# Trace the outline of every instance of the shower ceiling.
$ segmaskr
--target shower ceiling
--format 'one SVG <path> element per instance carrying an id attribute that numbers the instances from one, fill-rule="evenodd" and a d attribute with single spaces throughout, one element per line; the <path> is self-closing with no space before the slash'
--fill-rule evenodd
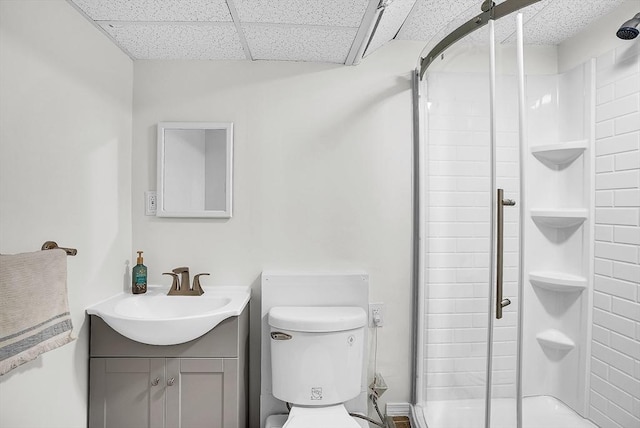
<path id="1" fill-rule="evenodd" d="M 481 0 L 182 0 L 67 0 L 105 33 L 133 59 L 276 60 L 338 63 L 350 65 L 358 63 L 366 46 L 365 56 L 393 39 L 427 41 L 435 36 L 452 21 L 458 22 L 480 12 Z M 626 0 L 543 0 L 530 8 L 525 15 L 527 43 L 542 44 L 559 44 Z M 377 26 L 380 2 L 387 5 Z M 503 40 L 507 42 L 510 34 L 505 34 Z"/>

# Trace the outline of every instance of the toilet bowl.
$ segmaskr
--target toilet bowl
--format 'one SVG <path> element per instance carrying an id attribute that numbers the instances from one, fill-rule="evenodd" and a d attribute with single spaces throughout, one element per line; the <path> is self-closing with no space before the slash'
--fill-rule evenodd
<path id="1" fill-rule="evenodd" d="M 314 408 L 293 406 L 285 422 L 281 427 L 284 428 L 362 428 L 362 426 L 355 417 L 350 416 L 343 404 L 326 407 L 318 407 Z"/>
<path id="2" fill-rule="evenodd" d="M 270 332 L 272 387 L 274 397 L 292 405 L 288 415 L 272 415 L 267 420 L 266 428 L 362 428 L 368 426 L 365 420 L 350 416 L 344 403 L 358 396 L 361 392 L 365 337 L 366 313 L 361 307 L 282 307 L 272 307 L 268 316 Z"/>

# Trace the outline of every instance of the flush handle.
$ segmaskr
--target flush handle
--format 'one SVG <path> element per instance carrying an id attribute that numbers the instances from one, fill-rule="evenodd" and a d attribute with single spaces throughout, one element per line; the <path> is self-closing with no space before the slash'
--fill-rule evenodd
<path id="1" fill-rule="evenodd" d="M 271 338 L 274 340 L 288 340 L 292 339 L 292 336 L 288 334 L 281 332 L 272 332 L 271 334 Z"/>

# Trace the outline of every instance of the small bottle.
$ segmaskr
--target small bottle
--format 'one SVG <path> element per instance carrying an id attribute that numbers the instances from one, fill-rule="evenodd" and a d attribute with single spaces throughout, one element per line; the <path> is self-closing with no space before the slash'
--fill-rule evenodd
<path id="1" fill-rule="evenodd" d="M 141 294 L 146 293 L 147 289 L 147 268 L 143 264 L 142 251 L 137 251 L 138 255 L 137 259 L 137 263 L 134 267 L 132 273 L 132 294 Z"/>

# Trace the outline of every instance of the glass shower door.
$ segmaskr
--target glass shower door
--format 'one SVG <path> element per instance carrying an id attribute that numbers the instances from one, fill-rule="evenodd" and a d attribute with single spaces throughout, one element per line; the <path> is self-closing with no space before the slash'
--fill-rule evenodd
<path id="1" fill-rule="evenodd" d="M 515 16 L 504 18 L 505 23 L 493 21 L 448 49 L 440 59 L 430 67 L 423 80 L 422 99 L 426 119 L 425 130 L 423 201 L 424 225 L 423 289 L 424 311 L 422 370 L 425 378 L 421 390 L 424 415 L 429 428 L 513 428 L 518 426 L 518 349 L 519 182 L 519 161 L 520 123 L 518 94 L 522 77 L 518 78 L 518 48 L 508 38 L 516 34 Z M 503 296 L 498 295 L 496 288 L 499 277 L 503 284 Z M 502 243 L 498 249 L 498 228 L 502 231 Z M 503 213 L 501 227 L 497 223 L 500 209 Z M 509 199 L 515 200 L 516 206 L 511 206 Z M 504 199 L 504 209 L 497 206 Z M 499 258 L 496 252 L 500 249 L 503 256 Z M 495 269 L 501 265 L 501 275 Z"/>

